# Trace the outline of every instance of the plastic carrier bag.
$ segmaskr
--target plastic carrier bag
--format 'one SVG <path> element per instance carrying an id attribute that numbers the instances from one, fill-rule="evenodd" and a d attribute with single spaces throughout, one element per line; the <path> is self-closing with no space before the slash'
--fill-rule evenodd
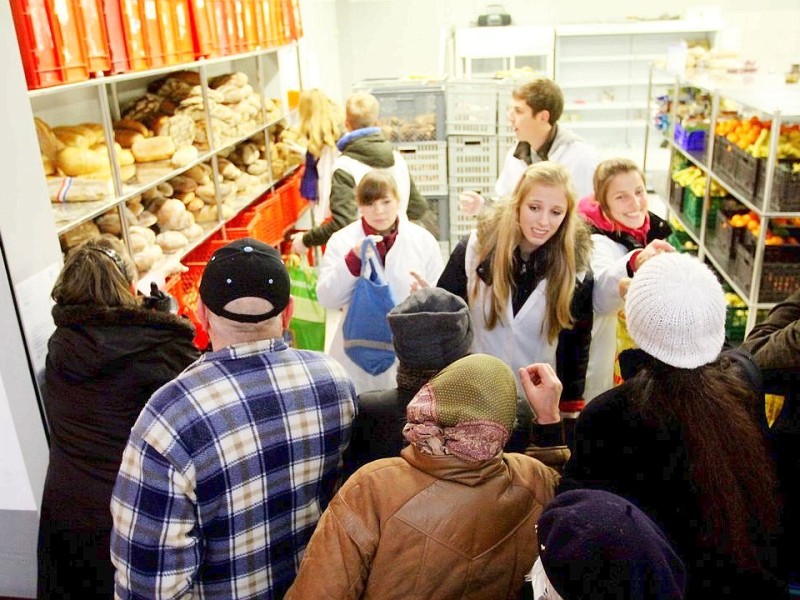
<path id="1" fill-rule="evenodd" d="M 291 255 L 285 260 L 290 280 L 290 292 L 294 300 L 294 311 L 289 327 L 294 343 L 294 348 L 320 351 L 324 351 L 326 327 L 326 310 L 318 302 L 316 293 L 317 273 L 309 264 L 307 257 L 300 258 L 296 255 Z"/>
<path id="2" fill-rule="evenodd" d="M 395 305 L 395 300 L 387 281 L 374 242 L 366 237 L 361 246 L 361 274 L 355 286 L 343 327 L 344 347 L 345 354 L 357 365 L 371 375 L 378 375 L 391 367 L 395 360 L 395 355 L 391 330 L 388 323 L 387 314 Z"/>

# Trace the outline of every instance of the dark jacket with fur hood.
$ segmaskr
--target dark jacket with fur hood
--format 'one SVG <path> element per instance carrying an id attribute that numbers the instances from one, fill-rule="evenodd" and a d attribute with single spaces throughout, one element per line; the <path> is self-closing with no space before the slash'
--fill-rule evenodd
<path id="1" fill-rule="evenodd" d="M 585 273 L 583 280 L 577 279 L 571 307 L 574 324 L 573 329 L 563 329 L 559 336 L 556 358 L 556 371 L 564 386 L 561 400 L 575 400 L 583 398 L 593 319 L 592 299 L 593 279 L 589 261 L 592 249 L 592 244 L 588 227 L 580 221 L 576 238 L 576 269 L 579 274 Z M 515 262 L 515 286 L 513 302 L 515 306 L 522 305 L 544 275 L 543 268 L 546 259 L 545 252 L 549 249 L 547 244 L 533 253 L 530 260 L 523 264 L 517 255 Z M 461 239 L 451 255 L 437 285 L 469 301 L 465 263 L 468 238 Z M 477 274 L 485 283 L 490 284 L 492 254 L 477 267 Z"/>
<path id="2" fill-rule="evenodd" d="M 114 308 L 91 306 L 56 306 L 51 311 L 57 328 L 48 342 L 44 389 L 46 413 L 50 429 L 50 459 L 43 498 L 42 519 L 53 519 L 72 529 L 111 529 L 109 504 L 113 487 L 130 430 L 152 393 L 180 373 L 200 355 L 192 343 L 194 329 L 190 322 L 168 313 L 139 308 Z"/>

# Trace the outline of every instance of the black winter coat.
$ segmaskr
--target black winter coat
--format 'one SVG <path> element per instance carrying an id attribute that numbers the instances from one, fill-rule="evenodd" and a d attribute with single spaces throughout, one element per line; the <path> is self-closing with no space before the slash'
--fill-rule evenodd
<path id="1" fill-rule="evenodd" d="M 57 328 L 48 342 L 44 390 L 46 414 L 51 433 L 49 462 L 42 506 L 42 519 L 54 519 L 71 529 L 111 529 L 109 504 L 124 448 L 131 428 L 153 392 L 172 379 L 198 358 L 199 353 L 192 343 L 194 329 L 190 322 L 167 313 L 138 308 L 117 308 L 55 305 L 53 315 Z"/>

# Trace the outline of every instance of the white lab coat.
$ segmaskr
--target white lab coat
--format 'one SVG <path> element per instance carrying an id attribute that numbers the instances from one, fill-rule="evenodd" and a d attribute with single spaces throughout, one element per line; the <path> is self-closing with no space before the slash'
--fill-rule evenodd
<path id="1" fill-rule="evenodd" d="M 345 255 L 366 237 L 360 219 L 333 234 L 328 242 L 321 266 L 317 286 L 317 295 L 320 303 L 328 309 L 342 309 L 343 313 L 330 347 L 330 355 L 342 364 L 356 386 L 357 393 L 396 387 L 397 362 L 388 370 L 377 376 L 370 375 L 348 358 L 344 351 L 343 326 L 358 277 L 352 275 L 345 262 Z M 401 302 L 409 295 L 412 281 L 411 270 L 417 270 L 430 284 L 435 284 L 444 268 L 439 243 L 427 230 L 409 221 L 401 214 L 398 233 L 393 245 L 387 254 L 384 268 L 386 277 L 397 304 Z"/>
<path id="2" fill-rule="evenodd" d="M 479 283 L 477 296 L 470 299 L 469 305 L 474 329 L 473 351 L 494 356 L 504 361 L 513 371 L 517 380 L 518 396 L 524 398 L 517 370 L 534 362 L 547 363 L 555 368 L 558 338 L 551 344 L 548 340 L 543 325 L 545 319 L 547 278 L 540 281 L 516 315 L 513 314 L 512 299 L 508 300 L 504 316 L 504 322 L 498 322 L 492 330 L 487 329 L 485 318 L 491 302 L 490 288 L 482 282 Z M 465 259 L 465 267 L 467 275 L 467 289 L 472 290 L 478 277 L 476 270 L 479 264 L 476 250 L 477 234 L 473 231 L 468 241 Z"/>
<path id="3" fill-rule="evenodd" d="M 549 160 L 563 165 L 569 172 L 579 199 L 593 192 L 593 180 L 594 172 L 599 162 L 599 156 L 593 148 L 576 135 L 559 126 L 548 156 Z M 495 191 L 500 197 L 511 196 L 514 189 L 528 166 L 523 160 L 514 157 L 515 145 L 507 153 L 503 166 L 495 187 Z"/>
<path id="4" fill-rule="evenodd" d="M 624 301 L 619 293 L 619 281 L 627 276 L 627 265 L 634 251 L 628 251 L 625 246 L 600 233 L 591 235 L 593 246 L 590 262 L 594 277 L 593 300 L 594 318 L 584 394 L 584 398 L 588 401 L 603 392 L 613 387 L 614 362 L 616 351 L 618 312 L 624 308 Z"/>

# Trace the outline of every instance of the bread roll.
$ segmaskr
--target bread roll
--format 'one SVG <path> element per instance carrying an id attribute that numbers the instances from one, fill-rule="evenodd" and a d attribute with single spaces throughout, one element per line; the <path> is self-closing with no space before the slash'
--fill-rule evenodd
<path id="1" fill-rule="evenodd" d="M 178 175 L 170 180 L 170 184 L 173 186 L 174 193 L 183 194 L 189 192 L 194 192 L 198 187 L 197 182 L 192 178 L 182 175 Z"/>
<path id="2" fill-rule="evenodd" d="M 185 171 L 184 175 L 194 180 L 200 185 L 208 184 L 210 180 L 208 173 L 205 171 L 201 165 L 195 165 Z"/>
<path id="3" fill-rule="evenodd" d="M 175 252 L 180 250 L 188 245 L 188 239 L 179 231 L 166 231 L 156 235 L 156 242 L 165 253 Z"/>
<path id="4" fill-rule="evenodd" d="M 139 226 L 147 228 L 157 223 L 157 216 L 153 213 L 148 210 L 144 210 L 138 217 L 137 221 Z"/>
<path id="5" fill-rule="evenodd" d="M 174 154 L 176 149 L 172 138 L 168 136 L 153 136 L 155 137 L 139 140 L 132 145 L 131 150 L 137 162 L 151 162 L 168 159 Z"/>
<path id="6" fill-rule="evenodd" d="M 171 156 L 170 162 L 173 167 L 179 168 L 197 159 L 199 155 L 198 149 L 192 145 L 183 145 L 177 149 L 175 153 Z"/>
<path id="7" fill-rule="evenodd" d="M 134 254 L 134 261 L 140 274 L 150 270 L 155 262 L 163 256 L 163 251 L 160 245 L 152 244 L 147 246 L 141 251 Z"/>
<path id="8" fill-rule="evenodd" d="M 185 228 L 185 223 L 182 218 L 187 212 L 182 201 L 174 199 L 169 199 L 164 201 L 157 214 L 159 227 L 162 231 L 171 230 L 179 230 Z"/>
<path id="9" fill-rule="evenodd" d="M 190 242 L 200 238 L 203 234 L 203 230 L 202 226 L 194 222 L 191 226 L 181 231 L 186 237 Z"/>

